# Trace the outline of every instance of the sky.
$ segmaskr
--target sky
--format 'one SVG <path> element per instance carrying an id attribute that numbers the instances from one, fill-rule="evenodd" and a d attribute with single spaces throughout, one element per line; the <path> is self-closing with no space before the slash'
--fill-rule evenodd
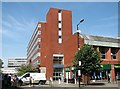
<path id="1" fill-rule="evenodd" d="M 72 12 L 72 23 L 73 33 L 77 32 L 76 27 L 77 25 L 82 18 L 84 18 L 85 21 L 79 25 L 79 29 L 80 29 L 82 34 L 96 35 L 100 36 L 104 36 L 117 37 L 118 35 L 118 3 L 116 2 L 71 2 L 73 3 L 67 2 L 3 2 L 2 5 L 2 31 L 0 30 L 1 35 L 2 33 L 2 44 L 1 43 L 0 45 L 2 45 L 2 55 L 1 59 L 2 57 L 4 64 L 5 68 L 7 65 L 8 58 L 15 57 L 26 57 L 27 51 L 26 52 L 28 43 L 29 42 L 33 32 L 38 22 L 45 22 L 46 20 L 46 15 L 49 9 L 52 8 L 59 8 L 69 10 L 73 11 Z"/>

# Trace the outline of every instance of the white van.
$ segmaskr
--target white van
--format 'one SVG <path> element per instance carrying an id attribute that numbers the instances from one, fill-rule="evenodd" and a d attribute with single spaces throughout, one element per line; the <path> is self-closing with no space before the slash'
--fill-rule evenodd
<path id="1" fill-rule="evenodd" d="M 19 77 L 18 76 L 20 85 L 25 84 L 29 84 L 30 78 L 31 76 L 33 80 L 34 78 L 34 83 L 45 84 L 46 80 L 46 74 L 44 73 L 25 73 L 25 74 Z"/>

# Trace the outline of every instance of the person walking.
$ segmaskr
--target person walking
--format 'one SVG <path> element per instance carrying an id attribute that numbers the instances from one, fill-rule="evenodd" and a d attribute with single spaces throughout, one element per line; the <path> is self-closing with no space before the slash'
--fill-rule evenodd
<path id="1" fill-rule="evenodd" d="M 110 83 L 110 74 L 108 74 L 108 83 Z"/>
<path id="2" fill-rule="evenodd" d="M 30 75 L 29 81 L 29 85 L 31 88 L 32 82 L 32 77 Z"/>
<path id="3" fill-rule="evenodd" d="M 11 86 L 11 75 L 8 75 L 8 79 L 7 77 L 8 82 L 8 86 Z"/>
<path id="4" fill-rule="evenodd" d="M 34 88 L 34 78 L 32 78 L 32 84 Z"/>

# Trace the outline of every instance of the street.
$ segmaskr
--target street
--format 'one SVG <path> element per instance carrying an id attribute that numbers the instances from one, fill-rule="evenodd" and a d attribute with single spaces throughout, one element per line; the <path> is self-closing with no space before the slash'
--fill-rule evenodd
<path id="1" fill-rule="evenodd" d="M 94 83 L 90 84 L 86 86 L 83 84 L 80 85 L 80 88 L 79 87 L 79 85 L 78 84 L 74 84 L 70 83 L 69 84 L 61 82 L 60 84 L 58 81 L 55 81 L 51 84 L 39 85 L 35 85 L 33 86 L 35 87 L 31 86 L 28 85 L 15 88 L 14 87 L 2 88 L 3 89 L 54 89 L 52 88 L 57 89 L 62 89 L 60 88 L 69 89 L 73 89 L 73 88 L 77 89 L 120 89 L 120 88 L 118 88 L 119 84 L 119 81 L 116 85 L 116 83 L 112 84 L 114 83 L 110 83 L 98 81 Z"/>

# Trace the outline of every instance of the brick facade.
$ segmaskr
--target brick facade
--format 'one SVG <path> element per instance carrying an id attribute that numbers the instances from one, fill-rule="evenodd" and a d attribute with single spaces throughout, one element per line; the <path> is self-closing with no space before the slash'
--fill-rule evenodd
<path id="1" fill-rule="evenodd" d="M 33 64 L 35 64 L 36 65 L 33 65 L 34 67 L 36 66 L 40 68 L 43 72 L 46 72 L 47 80 L 50 80 L 50 77 L 54 77 L 57 79 L 57 77 L 60 77 L 60 76 L 56 76 L 61 74 L 63 73 L 64 79 L 66 76 L 66 73 L 65 68 L 70 67 L 74 66 L 73 65 L 72 61 L 74 60 L 74 56 L 75 54 L 78 50 L 78 44 L 79 42 L 81 48 L 85 43 L 85 41 L 84 37 L 80 36 L 79 35 L 78 33 L 72 34 L 72 11 L 67 10 L 63 10 L 52 8 L 51 7 L 46 16 L 46 22 L 40 22 L 37 24 L 41 26 L 37 28 L 36 29 L 41 31 L 41 35 L 40 33 L 37 38 L 40 38 L 41 40 L 41 41 L 37 43 L 35 47 L 32 49 L 34 50 L 39 44 L 40 47 L 35 51 L 36 52 L 32 51 L 30 54 L 30 48 L 32 43 L 35 44 L 33 41 L 29 42 L 28 49 L 28 60 L 30 60 L 32 65 Z M 120 64 L 120 57 L 117 55 L 120 55 L 120 49 L 118 48 L 117 47 L 116 59 L 114 60 L 112 59 L 111 54 L 111 47 L 106 47 L 106 57 L 103 61 L 102 64 L 110 64 L 114 66 L 115 63 L 116 64 Z M 115 71 L 114 67 L 111 70 L 112 79 L 114 80 L 115 78 Z M 58 58 L 59 58 L 59 62 L 62 64 L 55 64 L 57 60 L 55 59 Z M 72 73 L 70 68 L 70 75 L 69 79 L 70 78 L 72 78 Z M 59 21 L 59 11 L 61 16 L 61 21 Z M 100 49 L 100 47 L 102 46 L 96 46 L 99 51 Z M 59 38 L 62 39 L 60 44 L 59 42 Z M 36 57 L 36 54 L 38 53 L 39 54 L 40 52 L 40 55 L 37 55 L 39 57 Z M 35 39 L 34 34 L 31 39 Z M 60 74 L 59 72 L 60 71 L 56 72 L 57 70 L 61 70 Z M 59 22 L 61 26 L 59 30 Z M 36 64 L 35 63 L 37 60 L 37 63 Z M 69 75 L 69 74 L 67 74 L 68 77 Z"/>

